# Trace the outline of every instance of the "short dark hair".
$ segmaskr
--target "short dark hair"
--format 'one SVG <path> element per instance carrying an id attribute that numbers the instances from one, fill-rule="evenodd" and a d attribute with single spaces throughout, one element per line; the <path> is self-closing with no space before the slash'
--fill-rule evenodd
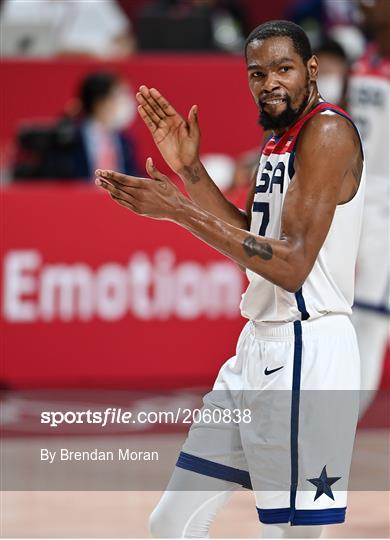
<path id="1" fill-rule="evenodd" d="M 310 42 L 304 30 L 298 25 L 290 21 L 284 20 L 272 20 L 258 26 L 250 33 L 245 42 L 245 57 L 247 52 L 247 48 L 250 43 L 257 40 L 263 40 L 276 37 L 286 37 L 290 38 L 294 45 L 296 51 L 305 63 L 312 57 L 312 51 Z"/>
<path id="2" fill-rule="evenodd" d="M 97 72 L 88 75 L 81 83 L 79 94 L 84 114 L 89 115 L 93 112 L 94 105 L 99 101 L 105 98 L 109 95 L 113 88 L 119 81 L 119 77 L 113 73 Z"/>
<path id="3" fill-rule="evenodd" d="M 331 39 L 325 39 L 314 49 L 313 53 L 317 55 L 322 54 L 327 54 L 338 58 L 348 63 L 348 58 L 346 53 L 344 49 L 338 42 Z"/>

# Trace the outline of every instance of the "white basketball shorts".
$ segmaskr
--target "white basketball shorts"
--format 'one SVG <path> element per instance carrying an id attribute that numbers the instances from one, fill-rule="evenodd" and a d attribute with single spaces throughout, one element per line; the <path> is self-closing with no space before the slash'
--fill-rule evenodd
<path id="1" fill-rule="evenodd" d="M 236 354 L 222 366 L 212 389 L 203 399 L 202 413 L 192 425 L 176 465 L 203 475 L 209 477 L 224 479 L 254 491 L 259 518 L 262 523 L 290 523 L 294 525 L 314 525 L 340 523 L 345 520 L 349 471 L 358 415 L 360 374 L 359 355 L 354 329 L 347 315 L 327 315 L 318 319 L 279 324 L 256 324 L 250 321 L 244 327 L 237 344 Z"/>

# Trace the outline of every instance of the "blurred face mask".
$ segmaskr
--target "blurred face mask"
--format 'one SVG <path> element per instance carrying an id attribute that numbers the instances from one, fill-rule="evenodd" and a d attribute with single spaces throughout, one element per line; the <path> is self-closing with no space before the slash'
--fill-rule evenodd
<path id="1" fill-rule="evenodd" d="M 118 130 L 122 130 L 128 127 L 133 121 L 135 117 L 136 113 L 136 106 L 135 101 L 131 93 L 127 91 L 123 91 L 117 96 L 114 110 L 110 116 L 109 124 L 112 129 Z"/>
<path id="2" fill-rule="evenodd" d="M 332 103 L 337 104 L 341 101 L 343 94 L 344 86 L 344 82 L 343 78 L 338 75 L 334 74 L 328 74 L 326 75 L 321 75 L 318 77 L 317 84 L 319 92 L 324 99 Z"/>

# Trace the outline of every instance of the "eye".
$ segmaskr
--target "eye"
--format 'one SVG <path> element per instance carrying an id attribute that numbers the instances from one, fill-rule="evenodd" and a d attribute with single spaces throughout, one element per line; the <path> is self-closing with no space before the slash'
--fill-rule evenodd
<path id="1" fill-rule="evenodd" d="M 286 66 L 282 66 L 280 69 L 281 72 L 283 73 L 287 73 L 291 68 L 292 67 Z"/>
<path id="2" fill-rule="evenodd" d="M 254 71 L 256 72 L 252 72 L 252 78 L 260 78 L 264 77 L 264 73 L 259 71 Z"/>

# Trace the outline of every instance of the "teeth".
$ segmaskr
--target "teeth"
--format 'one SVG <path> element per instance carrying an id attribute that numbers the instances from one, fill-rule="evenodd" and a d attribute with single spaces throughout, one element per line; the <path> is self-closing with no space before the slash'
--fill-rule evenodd
<path id="1" fill-rule="evenodd" d="M 274 99 L 276 100 L 271 100 L 266 103 L 270 104 L 278 104 L 284 101 L 283 99 Z"/>

